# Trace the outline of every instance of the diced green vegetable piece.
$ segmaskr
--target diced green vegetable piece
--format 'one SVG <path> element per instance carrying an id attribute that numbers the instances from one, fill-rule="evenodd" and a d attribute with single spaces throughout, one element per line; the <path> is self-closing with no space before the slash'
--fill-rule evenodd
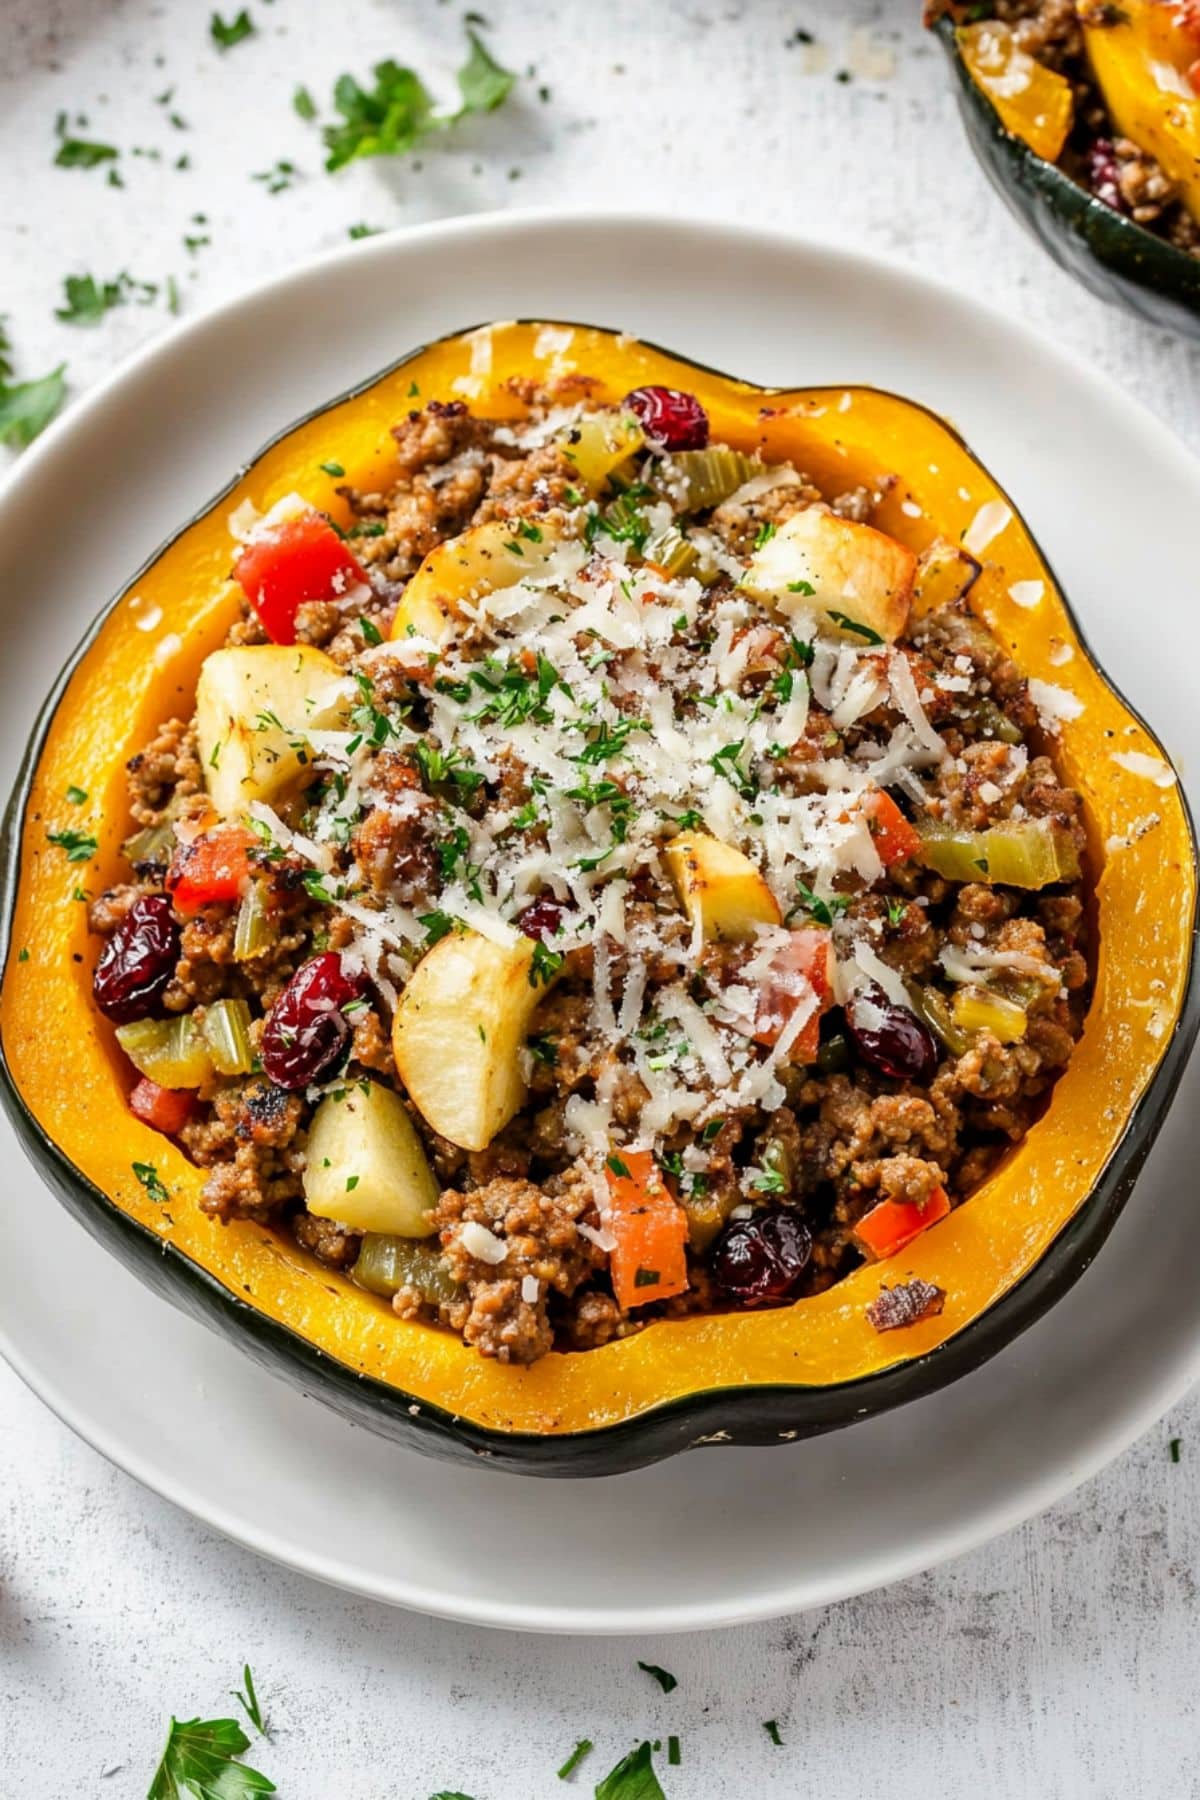
<path id="1" fill-rule="evenodd" d="M 134 866 L 150 864 L 163 868 L 169 864 L 175 847 L 175 836 L 173 824 L 165 822 L 158 825 L 145 827 L 126 839 L 122 845 L 122 854 Z"/>
<path id="2" fill-rule="evenodd" d="M 706 573 L 716 573 L 703 567 L 699 549 L 674 526 L 666 531 L 647 540 L 643 550 L 643 561 L 655 565 L 669 580 L 692 576 L 704 581 Z"/>
<path id="3" fill-rule="evenodd" d="M 685 511 L 705 511 L 719 505 L 747 481 L 764 470 L 760 459 L 722 445 L 704 449 L 678 452 L 670 458 L 670 486 L 673 491 L 681 478 L 686 485 Z M 668 485 L 659 475 L 660 486 Z"/>
<path id="4" fill-rule="evenodd" d="M 816 1063 L 816 1070 L 821 1074 L 842 1073 L 849 1069 L 852 1059 L 852 1055 L 849 1037 L 844 1031 L 836 1030 L 820 1041 Z"/>
<path id="5" fill-rule="evenodd" d="M 919 827 L 922 843 L 918 860 L 950 881 L 1006 885 L 1031 890 L 1079 878 L 1080 866 L 1074 840 L 1066 830 L 1047 819 L 1014 821 L 979 832 L 928 823 Z"/>
<path id="6" fill-rule="evenodd" d="M 599 492 L 605 484 L 645 443 L 644 433 L 636 418 L 628 414 L 596 412 L 580 419 L 559 440 L 560 450 L 582 484 L 593 493 Z"/>
<path id="7" fill-rule="evenodd" d="M 678 1199 L 687 1216 L 690 1244 L 700 1252 L 709 1246 L 726 1224 L 734 1208 L 744 1199 L 735 1187 L 723 1186 L 715 1191 L 679 1192 Z"/>
<path id="8" fill-rule="evenodd" d="M 937 988 L 909 981 L 906 988 L 917 1014 L 943 1044 L 955 1055 L 962 1055 L 968 1047 L 968 1036 L 955 1022 L 947 999 Z"/>
<path id="9" fill-rule="evenodd" d="M 1023 742 L 1023 735 L 1020 729 L 992 699 L 985 697 L 977 702 L 974 708 L 976 721 L 982 733 L 1002 742 L 1013 745 Z"/>
<path id="10" fill-rule="evenodd" d="M 249 1034 L 251 1015 L 248 1003 L 241 999 L 220 999 L 205 1010 L 203 1031 L 214 1066 L 219 1073 L 226 1076 L 249 1072 L 254 1064 L 254 1053 Z"/>
<path id="11" fill-rule="evenodd" d="M 236 961 L 246 961 L 263 954 L 271 945 L 276 932 L 267 911 L 265 883 L 253 880 L 240 904 L 235 930 L 233 955 Z"/>
<path id="12" fill-rule="evenodd" d="M 450 1302 L 459 1290 L 438 1249 L 427 1242 L 407 1237 L 368 1233 L 364 1238 L 352 1275 L 359 1285 L 382 1297 L 391 1298 L 403 1287 L 412 1287 L 431 1305 Z"/>
<path id="13" fill-rule="evenodd" d="M 193 1089 L 199 1087 L 213 1075 L 213 1062 L 202 1031 L 191 1015 L 181 1015 L 169 1020 L 144 1020 L 121 1026 L 116 1031 L 117 1042 L 140 1074 L 169 1089 Z"/>

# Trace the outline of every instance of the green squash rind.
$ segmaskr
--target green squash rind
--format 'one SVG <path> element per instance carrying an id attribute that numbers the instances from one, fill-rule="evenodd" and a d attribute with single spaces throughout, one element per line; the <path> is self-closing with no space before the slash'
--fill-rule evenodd
<path id="1" fill-rule="evenodd" d="M 974 81 L 960 53 L 952 19 L 943 16 L 933 27 L 957 78 L 959 111 L 976 158 L 1007 206 L 1059 266 L 1101 300 L 1121 307 L 1149 324 L 1200 340 L 1200 262 L 1119 214 L 1089 193 L 1053 163 L 1046 161 L 1005 128 L 989 98 Z"/>

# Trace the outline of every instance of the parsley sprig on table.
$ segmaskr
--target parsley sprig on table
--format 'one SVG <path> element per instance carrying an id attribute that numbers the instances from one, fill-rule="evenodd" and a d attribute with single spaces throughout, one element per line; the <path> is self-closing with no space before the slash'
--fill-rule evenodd
<path id="1" fill-rule="evenodd" d="M 237 1760 L 249 1747 L 249 1738 L 235 1719 L 224 1719 L 180 1721 L 172 1717 L 164 1753 L 147 1794 L 147 1800 L 251 1800 L 252 1795 L 276 1793 L 275 1784 L 262 1774 Z"/>
<path id="2" fill-rule="evenodd" d="M 373 67 L 373 86 L 365 87 L 351 74 L 341 76 L 334 87 L 333 104 L 342 120 L 323 127 L 327 170 L 332 172 L 361 157 L 407 154 L 435 132 L 448 129 L 472 114 L 494 111 L 507 97 L 517 77 L 494 60 L 475 31 L 468 29 L 469 55 L 457 74 L 461 105 L 449 112 L 439 112 L 428 89 L 416 72 L 388 58 Z"/>

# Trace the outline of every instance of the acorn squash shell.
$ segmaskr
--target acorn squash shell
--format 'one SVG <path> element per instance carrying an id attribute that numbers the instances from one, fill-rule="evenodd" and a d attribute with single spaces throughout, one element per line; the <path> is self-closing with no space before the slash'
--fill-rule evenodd
<path id="1" fill-rule="evenodd" d="M 5 979 L 0 997 L 0 1095 L 33 1162 L 72 1214 L 165 1298 L 219 1330 L 259 1362 L 355 1422 L 416 1449 L 534 1474 L 581 1476 L 626 1471 L 699 1444 L 776 1444 L 836 1428 L 934 1391 L 983 1362 L 1041 1315 L 1085 1270 L 1122 1208 L 1169 1104 L 1200 1022 L 1193 962 L 1197 855 L 1187 805 L 1177 784 L 1161 789 L 1110 761 L 1113 745 L 1162 759 L 1160 747 L 1099 671 L 1022 520 L 949 426 L 921 406 L 874 389 L 771 390 L 738 381 L 637 341 L 591 327 L 523 322 L 459 333 L 423 348 L 278 436 L 138 572 L 87 633 L 41 712 L 2 833 Z M 236 615 L 227 514 L 247 496 L 262 508 L 296 487 L 337 518 L 346 512 L 320 462 L 336 458 L 356 487 L 378 487 L 387 477 L 390 423 L 410 406 L 435 398 L 520 413 L 501 383 L 511 374 L 588 375 L 603 398 L 655 381 L 697 391 L 720 439 L 797 460 L 830 493 L 896 470 L 879 522 L 918 549 L 940 532 L 956 541 L 988 507 L 997 530 L 970 601 L 1029 673 L 1079 689 L 1086 710 L 1061 728 L 1065 772 L 1083 790 L 1098 879 L 1093 903 L 1101 941 L 1085 1033 L 1043 1119 L 979 1192 L 886 1268 L 864 1266 L 827 1293 L 779 1310 L 659 1322 L 637 1336 L 589 1352 L 550 1355 L 529 1370 L 488 1362 L 445 1331 L 396 1319 L 384 1303 L 315 1263 L 287 1236 L 243 1220 L 224 1227 L 198 1211 L 202 1173 L 125 1109 L 128 1074 L 89 992 L 97 946 L 70 891 L 86 873 L 45 842 L 69 782 L 87 789 L 100 852 L 85 877 L 94 889 L 117 878 L 125 826 L 124 761 L 160 719 L 189 707 L 199 663 Z M 864 1318 L 881 1283 L 918 1275 L 946 1289 L 942 1315 L 881 1335 Z M 131 1172 L 134 1161 L 154 1164 L 171 1196 L 158 1206 Z M 1016 581 L 1044 583 L 1038 607 L 1016 606 L 1007 590 Z M 151 607 L 162 608 L 161 637 L 139 629 Z M 1138 837 L 1135 823 L 1156 809 L 1159 827 Z"/>

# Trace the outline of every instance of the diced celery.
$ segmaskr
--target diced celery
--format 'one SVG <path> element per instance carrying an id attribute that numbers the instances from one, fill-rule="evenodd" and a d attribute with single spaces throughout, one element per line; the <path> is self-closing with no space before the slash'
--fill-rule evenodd
<path id="1" fill-rule="evenodd" d="M 968 1040 L 964 1031 L 957 1024 L 945 996 L 937 988 L 909 981 L 906 988 L 917 1014 L 951 1052 L 956 1055 L 962 1055 L 968 1047 Z"/>
<path id="2" fill-rule="evenodd" d="M 1025 1036 L 1027 1025 L 1027 1017 L 1024 1009 L 1016 1002 L 980 987 L 963 987 L 955 994 L 952 1011 L 955 1023 L 965 1032 L 989 1031 L 1002 1043 L 1016 1042 Z"/>
<path id="3" fill-rule="evenodd" d="M 764 470 L 760 459 L 724 446 L 703 449 L 678 452 L 671 457 L 669 465 L 671 497 L 677 501 L 676 486 L 681 480 L 686 490 L 683 511 L 705 511 L 719 505 L 746 482 Z M 660 476 L 660 486 L 668 486 Z"/>
<path id="4" fill-rule="evenodd" d="M 1007 885 L 1030 890 L 1079 878 L 1080 866 L 1075 843 L 1068 831 L 1046 819 L 1013 821 L 979 832 L 929 822 L 919 827 L 922 843 L 919 860 L 949 881 Z"/>
<path id="5" fill-rule="evenodd" d="M 214 1066 L 203 1033 L 190 1014 L 167 1020 L 144 1020 L 120 1026 L 115 1034 L 121 1047 L 139 1073 L 166 1089 L 193 1089 L 199 1087 L 212 1076 Z"/>
<path id="6" fill-rule="evenodd" d="M 242 999 L 222 999 L 205 1008 L 203 1031 L 212 1061 L 218 1073 L 229 1076 L 250 1071 L 254 1062 L 254 1053 L 249 1034 L 251 1015 L 248 1003 Z"/>
<path id="7" fill-rule="evenodd" d="M 743 1197 L 734 1186 L 723 1185 L 719 1190 L 711 1191 L 678 1193 L 679 1203 L 687 1214 L 689 1242 L 695 1250 L 702 1251 L 710 1245 L 727 1222 L 735 1206 L 743 1203 Z"/>
<path id="8" fill-rule="evenodd" d="M 359 1285 L 382 1297 L 391 1298 L 403 1287 L 413 1287 L 431 1306 L 454 1300 L 458 1289 L 444 1260 L 435 1246 L 417 1239 L 392 1235 L 368 1234 L 364 1238 L 352 1275 Z"/>
<path id="9" fill-rule="evenodd" d="M 165 868 L 170 862 L 175 844 L 174 827 L 169 821 L 158 825 L 145 827 L 126 839 L 122 845 L 122 854 L 132 865 L 152 865 Z"/>
<path id="10" fill-rule="evenodd" d="M 620 469 L 645 443 L 644 433 L 637 419 L 628 414 L 596 412 L 580 419 L 558 442 L 563 456 L 573 468 L 583 486 L 594 493 L 601 490 L 610 476 Z"/>
<path id="11" fill-rule="evenodd" d="M 263 954 L 271 945 L 275 932 L 267 910 L 265 884 L 260 881 L 252 881 L 241 902 L 236 922 L 233 953 L 235 961 L 246 961 Z"/>
<path id="12" fill-rule="evenodd" d="M 973 709 L 976 721 L 983 735 L 1011 745 L 1023 742 L 1023 735 L 1020 729 L 992 699 L 986 697 L 977 701 Z"/>

